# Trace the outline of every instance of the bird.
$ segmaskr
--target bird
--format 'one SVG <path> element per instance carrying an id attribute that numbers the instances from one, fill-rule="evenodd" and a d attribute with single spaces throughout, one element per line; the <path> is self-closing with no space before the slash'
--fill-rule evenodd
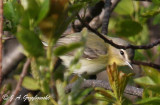
<path id="1" fill-rule="evenodd" d="M 81 74 L 90 75 L 94 75 L 104 70 L 105 70 L 108 65 L 113 65 L 111 64 L 116 63 L 117 66 L 124 66 L 126 65 L 133 69 L 131 62 L 134 57 L 134 49 L 125 49 L 127 50 L 121 49 L 115 48 L 115 47 L 107 43 L 102 39 L 94 33 L 88 31 L 86 38 L 86 42 L 84 48 L 82 56 L 80 58 L 78 63 L 82 66 L 81 67 L 74 70 L 73 72 L 74 74 L 83 75 Z M 82 38 L 82 30 L 81 32 L 77 32 L 72 34 L 67 35 L 63 37 L 58 40 L 56 46 L 66 45 L 77 42 L 80 42 Z M 69 67 L 70 63 L 73 59 L 76 52 L 77 51 L 73 51 L 59 57 L 62 61 L 63 65 L 66 65 L 64 66 Z M 102 35 L 112 41 L 116 44 L 126 46 L 130 45 L 131 44 L 127 41 L 120 38 L 112 37 L 104 35 Z"/>

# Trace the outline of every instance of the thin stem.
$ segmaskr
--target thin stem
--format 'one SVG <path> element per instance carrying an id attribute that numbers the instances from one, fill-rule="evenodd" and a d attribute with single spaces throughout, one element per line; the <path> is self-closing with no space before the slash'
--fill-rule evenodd
<path id="1" fill-rule="evenodd" d="M 0 86 L 1 88 L 2 80 L 2 42 L 3 28 L 3 0 L 0 0 Z"/>
<path id="2" fill-rule="evenodd" d="M 13 101 L 18 93 L 20 91 L 23 80 L 26 74 L 30 64 L 30 59 L 28 58 L 23 67 L 22 74 L 21 72 L 20 77 L 18 82 L 16 86 L 16 88 L 12 95 L 11 94 L 12 98 L 13 99 L 9 99 L 5 104 L 6 105 L 10 105 Z"/>
<path id="3" fill-rule="evenodd" d="M 55 92 L 55 96 L 56 95 L 58 94 L 56 94 L 57 92 L 55 85 L 55 81 L 53 79 L 53 70 L 55 66 L 57 59 L 54 55 L 53 57 L 52 50 L 53 46 L 56 42 L 57 41 L 52 38 L 49 38 L 48 45 L 47 54 L 47 58 L 49 62 L 49 71 L 51 75 L 50 76 L 50 86 L 54 88 L 51 88 L 50 93 L 51 91 L 52 96 Z M 57 95 L 56 97 L 56 101 L 57 99 Z"/>
<path id="4" fill-rule="evenodd" d="M 160 65 L 149 62 L 136 61 L 132 61 L 132 64 L 138 65 L 142 65 L 152 67 L 158 69 L 160 72 Z"/>
<path id="5" fill-rule="evenodd" d="M 48 42 L 47 55 L 47 59 L 50 60 L 51 58 L 51 54 L 52 44 L 52 40 L 50 39 L 49 38 Z"/>
<path id="6" fill-rule="evenodd" d="M 87 29 L 88 29 L 99 36 L 101 38 L 107 43 L 115 47 L 115 48 L 122 49 L 130 49 L 128 48 L 137 49 L 149 49 L 154 47 L 155 46 L 159 45 L 160 43 L 160 39 L 158 39 L 155 41 L 146 45 L 131 45 L 131 44 L 127 46 L 119 45 L 115 43 L 111 40 L 107 38 L 102 34 L 97 31 L 89 26 L 89 25 L 82 20 L 78 14 L 77 16 L 78 18 Z"/>

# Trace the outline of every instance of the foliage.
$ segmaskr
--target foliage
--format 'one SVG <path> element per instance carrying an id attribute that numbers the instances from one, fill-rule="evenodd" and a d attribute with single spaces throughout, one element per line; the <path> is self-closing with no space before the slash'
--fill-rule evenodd
<path id="1" fill-rule="evenodd" d="M 96 94 L 97 98 L 101 98 L 100 97 L 103 98 L 100 100 L 105 100 L 109 103 L 112 103 L 114 105 L 124 105 L 124 101 L 123 96 L 124 90 L 126 86 L 128 80 L 129 80 L 128 78 L 133 74 L 129 73 L 131 74 L 126 74 L 121 71 L 119 72 L 117 68 L 115 63 L 112 65 L 107 67 L 106 71 L 107 69 L 107 72 L 109 81 L 112 91 L 107 90 L 99 88 L 94 89 L 98 92 L 97 93 L 100 93 L 99 97 L 98 95 L 99 94 Z"/>
<path id="2" fill-rule="evenodd" d="M 75 69 L 81 66 L 78 62 L 82 54 L 85 46 L 88 30 L 84 29 L 81 32 L 83 36 L 80 42 L 73 43 L 68 45 L 64 45 L 56 48 L 53 48 L 58 40 L 62 35 L 70 24 L 74 21 L 77 13 L 83 8 L 95 5 L 99 0 L 21 0 L 21 4 L 16 1 L 18 0 L 5 0 L 4 3 L 4 26 L 3 30 L 13 33 L 18 40 L 22 45 L 26 56 L 31 59 L 31 76 L 26 76 L 23 81 L 22 86 L 27 89 L 39 91 L 38 95 L 43 96 L 49 95 L 51 97 L 49 101 L 44 100 L 38 101 L 30 101 L 31 104 L 46 105 L 89 105 L 93 105 L 92 100 L 97 98 L 97 103 L 110 104 L 127 105 L 132 103 L 130 102 L 126 103 L 127 99 L 123 97 L 124 90 L 129 79 L 130 75 L 117 70 L 116 66 L 110 67 L 108 71 L 109 82 L 113 91 L 107 90 L 100 88 L 80 90 L 80 86 L 83 81 L 81 78 L 76 80 L 76 84 L 70 93 L 66 94 L 64 89 L 70 81 L 69 82 L 69 78 Z M 111 16 L 109 24 L 109 35 L 117 35 L 137 44 L 143 44 L 148 43 L 149 37 L 149 32 L 148 25 L 147 21 L 151 18 L 153 19 L 153 24 L 160 25 L 160 10 L 159 8 L 160 4 L 159 0 L 152 0 L 151 6 L 147 7 L 142 6 L 138 1 L 126 0 L 122 0 L 118 5 L 113 12 L 115 15 Z M 159 105 L 160 101 L 160 74 L 158 70 L 146 67 L 141 68 L 145 71 L 145 76 L 133 80 L 138 84 L 144 88 L 143 98 L 136 102 L 136 104 L 140 104 Z M 78 49 L 74 58 L 70 63 L 69 70 L 65 70 L 65 69 L 61 64 L 56 68 L 56 63 L 59 56 L 63 55 L 75 49 Z M 143 51 L 135 51 L 135 60 L 147 60 L 154 61 L 160 53 L 160 51 L 149 59 L 152 52 L 148 49 L 147 53 Z M 47 50 L 43 45 L 42 41 L 45 40 L 48 44 Z M 19 76 L 14 74 L 15 79 L 18 80 Z M 12 90 L 8 85 L 8 90 Z M 91 93 L 94 91 L 94 95 Z"/>
<path id="3" fill-rule="evenodd" d="M 135 79 L 135 82 L 144 87 L 145 90 L 143 94 L 143 99 L 137 102 L 137 104 L 141 104 L 145 105 L 147 104 L 154 105 L 158 105 L 160 103 L 159 99 L 160 91 L 159 92 L 160 84 L 160 72 L 152 68 L 148 67 L 143 67 L 144 70 L 147 76 L 146 76 L 139 78 Z"/>

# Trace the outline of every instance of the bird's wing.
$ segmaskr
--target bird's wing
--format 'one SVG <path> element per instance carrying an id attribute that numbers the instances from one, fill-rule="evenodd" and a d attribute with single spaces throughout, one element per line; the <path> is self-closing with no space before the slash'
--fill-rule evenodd
<path id="1" fill-rule="evenodd" d="M 99 57 L 101 55 L 106 55 L 107 53 L 107 47 L 104 41 L 96 35 L 93 33 L 89 32 L 89 34 L 87 36 L 87 40 L 85 46 L 84 53 L 83 51 L 83 56 L 84 58 L 95 59 Z M 80 33 L 73 33 L 75 34 L 71 34 L 59 39 L 56 45 L 57 46 L 69 44 L 76 42 L 80 42 L 81 40 L 82 34 Z M 73 52 L 69 52 L 68 55 L 74 55 L 75 51 L 71 51 Z"/>

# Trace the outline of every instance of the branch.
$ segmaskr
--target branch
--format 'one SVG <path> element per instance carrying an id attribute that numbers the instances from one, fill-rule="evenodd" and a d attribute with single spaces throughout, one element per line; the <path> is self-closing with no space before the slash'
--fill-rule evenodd
<path id="1" fill-rule="evenodd" d="M 2 42 L 3 28 L 3 0 L 1 0 L 0 3 L 0 86 L 1 88 L 2 80 Z"/>
<path id="2" fill-rule="evenodd" d="M 89 23 L 90 27 L 91 27 L 96 30 L 101 26 L 102 26 L 102 23 L 105 12 L 104 8 L 98 17 L 97 15 L 94 19 L 91 19 L 93 20 Z M 114 9 L 118 4 L 121 0 L 113 0 L 112 3 L 111 7 L 110 8 L 110 13 L 111 15 Z"/>
<path id="3" fill-rule="evenodd" d="M 89 14 L 85 17 L 85 21 L 89 23 L 92 19 L 100 14 L 104 6 L 104 3 L 105 2 L 101 1 L 99 2 L 93 7 L 89 8 Z"/>
<path id="4" fill-rule="evenodd" d="M 93 7 L 88 8 L 88 9 L 85 16 L 83 20 L 84 22 L 89 23 L 90 26 L 95 29 L 99 28 L 102 24 L 102 21 L 104 17 L 104 13 L 103 11 L 108 12 L 104 10 L 102 11 L 102 10 L 104 7 L 104 1 L 101 1 L 99 2 Z M 79 22 L 75 24 L 73 22 L 72 26 L 75 32 L 78 32 L 84 27 L 82 23 L 80 22 L 79 24 Z M 110 11 L 110 15 L 114 9 L 121 0 L 114 0 L 111 6 Z"/>
<path id="5" fill-rule="evenodd" d="M 101 30 L 102 34 L 107 34 L 108 32 L 108 28 L 109 20 L 111 12 L 110 8 L 111 6 L 111 0 L 104 0 L 105 4 L 105 10 L 104 8 L 105 13 L 103 18 L 102 27 L 102 32 Z"/>
<path id="6" fill-rule="evenodd" d="M 78 18 L 83 25 L 88 29 L 99 36 L 101 38 L 107 43 L 108 43 L 113 46 L 119 49 L 130 49 L 128 48 L 137 49 L 148 49 L 152 48 L 157 45 L 160 44 L 160 39 L 157 40 L 149 44 L 145 45 L 139 45 L 141 46 L 136 45 L 132 45 L 124 46 L 116 44 L 111 40 L 110 40 L 103 35 L 97 31 L 93 29 L 86 23 L 81 19 L 79 15 L 77 15 Z"/>
<path id="7" fill-rule="evenodd" d="M 22 74 L 21 72 L 20 77 L 15 90 L 12 95 L 12 97 L 13 95 L 12 100 L 8 100 L 5 104 L 6 105 L 10 105 L 15 98 L 19 91 L 20 91 L 21 85 L 26 74 L 30 64 L 30 59 L 28 58 L 23 67 Z"/>
<path id="8" fill-rule="evenodd" d="M 104 6 L 104 2 L 102 1 L 98 2 L 94 7 L 90 7 L 88 8 L 84 18 L 83 21 L 86 21 L 84 22 L 89 23 L 92 19 L 100 14 Z M 81 31 L 84 26 L 83 26 L 81 22 L 79 22 L 75 24 L 72 24 L 72 26 L 74 30 L 74 31 L 78 32 Z"/>
<path id="9" fill-rule="evenodd" d="M 152 67 L 158 69 L 160 72 L 160 65 L 156 64 L 150 62 L 150 63 L 138 61 L 132 61 L 132 64 L 138 65 L 142 65 Z"/>
<path id="10" fill-rule="evenodd" d="M 90 87 L 94 88 L 97 87 L 101 87 L 107 89 L 107 90 L 111 90 L 111 88 L 108 82 L 100 80 L 85 80 L 81 85 L 81 89 L 92 88 Z M 131 86 L 126 86 L 125 91 L 124 89 L 124 93 L 136 96 L 138 96 L 142 97 L 143 89 Z M 67 87 L 65 88 L 65 92 L 68 93 L 70 92 L 75 84 L 76 83 L 74 83 L 67 85 Z"/>

